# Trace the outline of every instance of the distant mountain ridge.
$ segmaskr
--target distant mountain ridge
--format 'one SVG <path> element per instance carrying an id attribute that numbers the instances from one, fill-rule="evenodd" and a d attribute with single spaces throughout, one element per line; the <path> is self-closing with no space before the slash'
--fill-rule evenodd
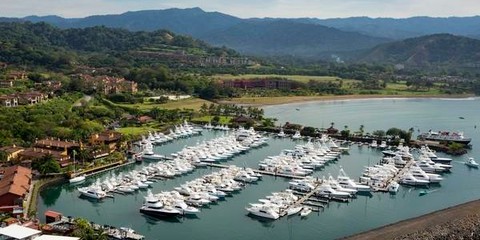
<path id="1" fill-rule="evenodd" d="M 68 19 L 55 16 L 30 16 L 23 18 L 0 18 L 0 22 L 15 22 L 19 21 L 46 22 L 62 28 L 81 28 L 97 26 L 102 26 L 127 29 L 133 31 L 152 31 L 164 29 L 180 34 L 186 34 L 217 46 L 226 46 L 247 54 L 261 56 L 293 56 L 301 58 L 324 58 L 338 53 L 346 57 L 356 56 L 361 52 L 366 52 L 379 44 L 415 37 L 435 34 L 446 33 L 476 38 L 480 38 L 480 16 L 468 17 L 435 18 L 429 17 L 415 17 L 402 19 L 357 17 L 328 19 L 306 18 L 285 19 L 275 18 L 256 18 L 244 19 L 217 12 L 206 12 L 199 8 L 180 9 L 174 8 L 163 10 L 149 10 L 129 12 L 120 14 L 102 15 Z"/>
<path id="2" fill-rule="evenodd" d="M 310 22 L 340 29 L 346 31 L 352 31 L 362 33 L 367 35 L 395 39 L 402 39 L 441 33 L 445 33 L 472 37 L 473 36 L 480 36 L 480 16 L 475 16 L 473 17 L 450 17 L 446 18 L 426 17 L 414 17 L 402 19 L 384 18 L 376 18 L 360 17 L 329 19 L 310 19 Z"/>
<path id="3" fill-rule="evenodd" d="M 480 63 L 480 40 L 448 34 L 436 34 L 383 44 L 376 47 L 362 56 L 359 60 L 365 62 L 381 63 L 402 64 L 409 66 L 413 66 L 424 67 L 434 65 L 463 66 Z"/>
<path id="4" fill-rule="evenodd" d="M 381 43 L 389 42 L 391 40 L 380 38 L 371 37 L 353 32 L 347 32 L 324 26 L 311 24 L 299 23 L 287 20 L 278 20 L 274 21 L 250 21 L 241 23 L 224 30 L 215 32 L 201 37 L 200 38 L 214 45 L 226 45 L 241 52 L 266 56 L 274 56 L 279 54 L 312 58 L 337 52 L 350 51 L 371 48 Z"/>
<path id="5" fill-rule="evenodd" d="M 62 28 L 82 28 L 102 25 L 108 27 L 121 28 L 133 31 L 153 31 L 161 29 L 166 29 L 176 33 L 190 35 L 218 46 L 226 46 L 251 55 L 293 55 L 301 57 L 314 57 L 340 51 L 356 50 L 370 48 L 380 43 L 388 42 L 388 39 L 366 36 L 358 33 L 341 31 L 336 29 L 314 24 L 299 23 L 288 20 L 266 21 L 251 19 L 243 19 L 216 12 L 206 12 L 199 8 L 184 9 L 150 10 L 131 12 L 120 14 L 95 16 L 73 19 L 66 19 L 55 16 L 40 17 L 36 16 L 31 16 L 20 19 L 3 19 L 3 21 L 19 21 L 46 22 Z"/>

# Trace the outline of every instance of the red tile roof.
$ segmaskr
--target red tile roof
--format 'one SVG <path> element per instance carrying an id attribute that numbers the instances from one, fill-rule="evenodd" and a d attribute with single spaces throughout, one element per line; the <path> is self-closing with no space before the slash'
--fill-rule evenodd
<path id="1" fill-rule="evenodd" d="M 23 196 L 29 191 L 32 175 L 31 170 L 27 168 L 19 166 L 15 166 L 11 167 L 5 168 L 5 172 L 3 177 L 0 181 L 0 197 L 6 194 L 6 193 L 10 193 L 14 194 L 18 196 Z"/>

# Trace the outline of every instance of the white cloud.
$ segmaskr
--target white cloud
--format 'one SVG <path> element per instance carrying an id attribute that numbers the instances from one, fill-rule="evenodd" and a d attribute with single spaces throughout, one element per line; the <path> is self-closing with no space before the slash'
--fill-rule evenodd
<path id="1" fill-rule="evenodd" d="M 325 18 L 357 16 L 386 17 L 437 16 L 470 16 L 478 14 L 480 7 L 480 0 L 459 0 L 455 1 L 449 0 L 260 0 L 154 0 L 27 0 L 0 0 L 0 16 L 7 16 L 18 17 L 30 15 L 57 15 L 65 17 L 81 17 L 102 14 L 115 14 L 124 12 L 151 9 L 163 9 L 175 7 L 179 8 L 200 7 L 207 11 L 217 11 L 240 17 L 309 17 Z"/>

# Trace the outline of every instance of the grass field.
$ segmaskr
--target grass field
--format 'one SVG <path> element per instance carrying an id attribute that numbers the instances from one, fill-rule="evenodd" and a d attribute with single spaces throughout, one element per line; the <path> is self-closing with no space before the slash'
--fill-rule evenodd
<path id="1" fill-rule="evenodd" d="M 130 127 L 118 128 L 115 130 L 123 134 L 131 137 L 135 137 L 140 136 L 146 134 L 150 131 L 152 131 L 159 130 L 149 126 L 142 126 L 140 127 Z"/>
<path id="2" fill-rule="evenodd" d="M 211 122 L 214 116 L 205 116 L 201 117 L 193 118 L 192 121 L 210 122 Z M 220 116 L 219 124 L 229 124 L 232 118 L 233 117 L 225 116 Z"/>
<path id="3" fill-rule="evenodd" d="M 343 80 L 345 84 L 346 83 L 351 82 L 358 82 L 358 80 L 346 79 L 342 79 L 338 77 L 326 76 L 315 76 L 293 75 L 284 75 L 264 74 L 266 75 L 258 74 L 251 74 L 239 75 L 221 74 L 213 76 L 215 80 L 216 79 L 231 80 L 240 79 L 244 79 L 265 78 L 285 78 L 296 81 L 306 83 L 311 80 L 320 81 L 330 81 Z"/>
<path id="4" fill-rule="evenodd" d="M 147 111 L 152 109 L 156 107 L 163 109 L 188 109 L 199 110 L 201 106 L 205 103 L 209 105 L 211 102 L 202 99 L 196 98 L 191 98 L 182 100 L 175 101 L 171 101 L 166 103 L 160 104 L 147 102 L 143 103 L 131 104 L 117 104 L 117 105 L 126 107 L 135 108 L 140 110 Z"/>
<path id="5" fill-rule="evenodd" d="M 272 97 L 251 97 L 233 98 L 228 100 L 222 101 L 222 103 L 252 105 L 260 106 L 265 105 L 272 105 L 292 103 L 300 102 L 315 101 L 341 100 L 354 99 L 381 98 L 397 98 L 401 97 L 408 98 L 408 97 L 412 98 L 445 97 L 449 98 L 462 97 L 468 97 L 471 95 L 449 95 L 441 94 L 436 90 L 431 90 L 427 92 L 403 92 L 395 91 L 391 94 L 387 94 L 386 90 L 380 90 L 380 92 L 376 94 L 366 94 L 344 95 L 315 96 L 294 96 Z"/>

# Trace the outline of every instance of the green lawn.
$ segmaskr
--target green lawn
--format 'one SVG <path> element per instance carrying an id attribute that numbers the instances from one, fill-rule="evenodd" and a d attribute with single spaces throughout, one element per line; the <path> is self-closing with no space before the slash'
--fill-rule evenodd
<path id="1" fill-rule="evenodd" d="M 152 109 L 156 107 L 163 109 L 188 109 L 199 110 L 201 106 L 205 103 L 209 105 L 211 102 L 202 99 L 196 98 L 191 98 L 182 100 L 174 101 L 170 101 L 166 103 L 161 104 L 148 102 L 143 103 L 131 104 L 116 104 L 124 107 L 135 108 L 143 111 L 147 111 Z"/>
<path id="2" fill-rule="evenodd" d="M 347 79 L 343 79 L 338 77 L 326 76 L 316 76 L 294 75 L 286 75 L 264 74 L 266 75 L 260 74 L 253 74 L 237 75 L 223 74 L 220 74 L 213 76 L 215 80 L 216 79 L 230 80 L 241 79 L 267 78 L 285 78 L 296 81 L 306 83 L 311 80 L 320 81 L 330 81 L 343 80 L 345 84 L 346 83 L 353 82 L 358 82 L 358 80 Z"/>
<path id="3" fill-rule="evenodd" d="M 201 117 L 193 118 L 192 121 L 210 122 L 211 122 L 214 116 L 205 116 Z M 226 116 L 220 116 L 219 124 L 229 124 L 231 120 L 234 117 Z"/>
<path id="4" fill-rule="evenodd" d="M 143 126 L 139 127 L 125 127 L 116 129 L 116 131 L 117 131 L 127 136 L 131 137 L 135 137 L 140 136 L 146 134 L 150 131 L 154 131 L 159 130 L 149 126 Z"/>

